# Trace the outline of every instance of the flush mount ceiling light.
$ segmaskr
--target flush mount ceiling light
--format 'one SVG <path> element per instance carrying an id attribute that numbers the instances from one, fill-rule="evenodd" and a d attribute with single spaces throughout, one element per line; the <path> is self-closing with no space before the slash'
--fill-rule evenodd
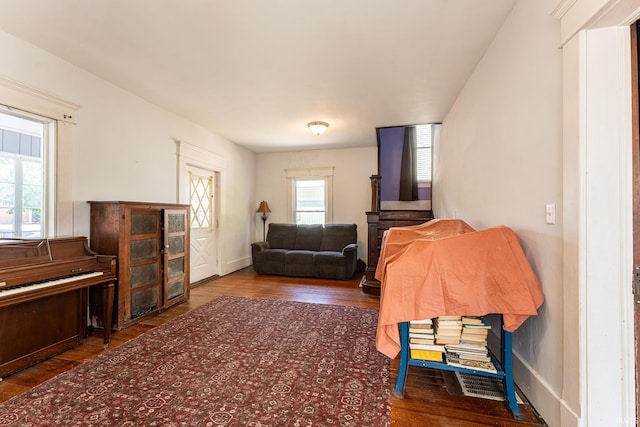
<path id="1" fill-rule="evenodd" d="M 321 135 L 329 126 L 330 125 L 326 122 L 320 121 L 315 121 L 308 123 L 308 127 L 313 133 L 317 135 Z"/>

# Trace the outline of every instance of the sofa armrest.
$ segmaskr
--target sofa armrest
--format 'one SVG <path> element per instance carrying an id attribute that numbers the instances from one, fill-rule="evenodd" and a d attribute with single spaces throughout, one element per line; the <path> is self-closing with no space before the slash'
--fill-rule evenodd
<path id="1" fill-rule="evenodd" d="M 345 256 L 349 252 L 353 252 L 357 251 L 357 244 L 355 243 L 351 243 L 349 244 L 343 248 L 342 252 Z"/>
<path id="2" fill-rule="evenodd" d="M 255 249 L 255 251 L 259 252 L 263 250 L 271 248 L 268 241 L 258 241 L 260 242 L 255 242 L 251 243 L 252 249 L 252 253 Z"/>
<path id="3" fill-rule="evenodd" d="M 256 255 L 264 250 L 269 249 L 270 247 L 269 243 L 265 241 L 261 241 L 259 242 L 255 242 L 251 243 L 252 260 L 253 266 L 254 264 L 254 270 L 256 267 Z"/>
<path id="4" fill-rule="evenodd" d="M 358 249 L 357 243 L 353 243 L 346 245 L 342 252 L 345 257 L 346 267 L 347 268 L 346 272 L 345 279 L 351 278 L 355 272 L 357 268 L 357 247 Z"/>

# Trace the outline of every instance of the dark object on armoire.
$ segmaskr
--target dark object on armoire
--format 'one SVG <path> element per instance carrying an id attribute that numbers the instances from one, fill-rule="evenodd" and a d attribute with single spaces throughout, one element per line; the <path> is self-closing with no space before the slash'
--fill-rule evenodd
<path id="1" fill-rule="evenodd" d="M 380 282 L 375 278 L 375 274 L 379 258 L 383 234 L 387 230 L 392 227 L 397 227 L 418 225 L 433 219 L 433 214 L 431 210 L 388 210 L 384 211 L 372 211 L 366 212 L 368 227 L 368 240 L 367 267 L 365 271 L 365 279 L 362 284 L 363 293 L 380 296 Z"/>
<path id="2" fill-rule="evenodd" d="M 117 331 L 128 326 L 153 313 L 157 313 L 189 299 L 190 205 L 175 204 L 112 201 L 91 201 L 90 247 L 100 254 L 116 255 L 118 281 L 116 289 L 113 326 Z M 91 306 L 101 304 L 100 294 L 90 293 Z M 103 318 L 92 318 L 91 323 L 95 326 L 102 327 Z"/>

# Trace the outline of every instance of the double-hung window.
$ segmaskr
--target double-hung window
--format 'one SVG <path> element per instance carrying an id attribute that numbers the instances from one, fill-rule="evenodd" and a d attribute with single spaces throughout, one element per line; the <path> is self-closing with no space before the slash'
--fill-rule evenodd
<path id="1" fill-rule="evenodd" d="M 47 184 L 52 182 L 49 177 L 52 171 L 47 160 L 53 142 L 51 129 L 54 125 L 52 121 L 36 115 L 13 112 L 0 112 L 0 237 L 22 238 L 27 237 L 44 237 L 46 233 L 44 220 L 49 213 L 45 201 L 50 195 L 50 188 Z"/>
<path id="2" fill-rule="evenodd" d="M 326 168 L 298 169 L 287 169 L 287 175 L 289 208 L 288 222 L 296 224 L 324 224 L 333 222 L 332 201 L 332 189 L 333 167 Z"/>
<path id="3" fill-rule="evenodd" d="M 430 187 L 432 179 L 432 132 L 433 126 L 429 124 L 429 125 L 415 125 L 416 133 L 416 160 L 418 184 L 419 187 Z"/>
<path id="4" fill-rule="evenodd" d="M 0 149 L 0 237 L 54 237 L 60 235 L 70 235 L 74 234 L 72 185 L 73 167 L 72 163 L 74 115 L 79 106 L 33 87 L 26 86 L 18 82 L 0 77 L 0 127 L 2 131 L 2 145 Z"/>

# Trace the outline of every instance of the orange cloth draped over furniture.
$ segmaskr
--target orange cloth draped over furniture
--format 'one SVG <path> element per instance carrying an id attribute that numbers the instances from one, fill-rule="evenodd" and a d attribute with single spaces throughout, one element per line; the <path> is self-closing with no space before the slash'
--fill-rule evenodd
<path id="1" fill-rule="evenodd" d="M 412 320 L 432 318 L 443 315 L 460 315 L 479 316 L 494 313 L 503 314 L 504 329 L 513 333 L 530 315 L 536 315 L 538 309 L 544 300 L 540 284 L 521 247 L 516 234 L 509 227 L 501 226 L 476 231 L 462 220 L 433 220 L 417 226 L 391 228 L 385 232 L 375 278 L 381 281 L 381 302 L 377 329 L 376 346 L 379 351 L 391 358 L 395 357 L 400 349 L 398 323 Z"/>

